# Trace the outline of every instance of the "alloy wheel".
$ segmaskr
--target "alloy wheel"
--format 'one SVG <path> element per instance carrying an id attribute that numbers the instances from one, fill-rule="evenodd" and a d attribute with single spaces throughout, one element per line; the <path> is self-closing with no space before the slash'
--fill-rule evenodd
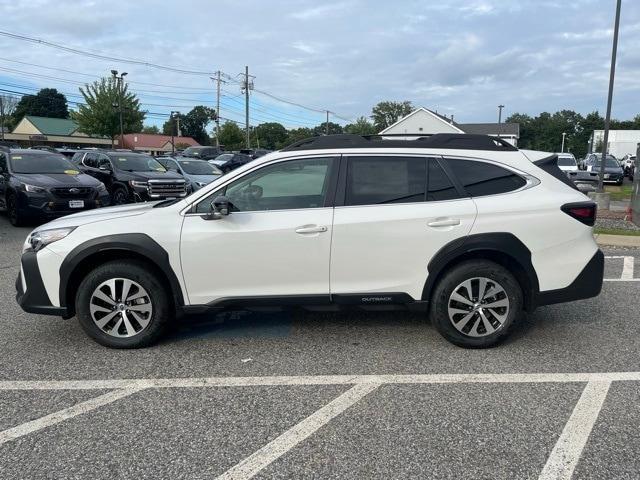
<path id="1" fill-rule="evenodd" d="M 482 337 L 490 335 L 501 329 L 506 321 L 509 313 L 510 304 L 508 296 L 504 288 L 497 281 L 484 277 L 474 277 L 463 282 L 454 289 L 449 298 L 448 305 L 448 317 L 456 329 L 465 335 L 473 337 Z"/>
<path id="2" fill-rule="evenodd" d="M 102 331 L 111 336 L 123 338 L 137 335 L 149 325 L 153 312 L 152 302 L 146 290 L 137 282 L 123 278 L 114 278 L 101 283 L 92 293 L 90 301 L 90 312 L 95 325 Z"/>

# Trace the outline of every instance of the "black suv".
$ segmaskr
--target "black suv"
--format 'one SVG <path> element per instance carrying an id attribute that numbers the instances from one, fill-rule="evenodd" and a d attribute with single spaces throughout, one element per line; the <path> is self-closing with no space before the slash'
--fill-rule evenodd
<path id="1" fill-rule="evenodd" d="M 181 154 L 182 156 L 201 159 L 204 160 L 209 160 L 214 159 L 218 156 L 223 153 L 222 149 L 218 147 L 206 146 L 193 146 L 185 149 Z"/>
<path id="2" fill-rule="evenodd" d="M 245 154 L 239 153 L 225 153 L 220 155 L 213 160 L 209 160 L 209 164 L 210 163 L 218 167 L 223 173 L 227 173 L 253 160 L 251 156 Z"/>
<path id="3" fill-rule="evenodd" d="M 103 182 L 111 195 L 112 203 L 116 205 L 140 201 L 158 200 L 168 198 L 185 197 L 187 193 L 187 185 L 185 180 L 178 174 L 166 170 L 159 162 L 149 155 L 131 152 L 99 150 L 77 152 L 72 161 L 84 172 Z"/>
<path id="4" fill-rule="evenodd" d="M 104 184 L 95 178 L 81 173 L 73 163 L 62 155 L 44 150 L 29 149 L 0 150 L 0 206 L 7 210 L 10 222 L 17 227 L 27 221 L 48 220 L 68 214 L 111 204 L 109 195 Z"/>

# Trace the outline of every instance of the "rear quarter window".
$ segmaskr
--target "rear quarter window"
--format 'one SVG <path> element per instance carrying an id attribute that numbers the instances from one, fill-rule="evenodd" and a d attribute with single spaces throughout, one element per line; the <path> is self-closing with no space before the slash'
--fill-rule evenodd
<path id="1" fill-rule="evenodd" d="M 526 185 L 526 180 L 520 176 L 509 170 L 487 162 L 472 160 L 465 160 L 448 158 L 446 160 L 452 172 L 469 195 L 473 197 L 492 195 L 505 193 L 520 189 Z"/>

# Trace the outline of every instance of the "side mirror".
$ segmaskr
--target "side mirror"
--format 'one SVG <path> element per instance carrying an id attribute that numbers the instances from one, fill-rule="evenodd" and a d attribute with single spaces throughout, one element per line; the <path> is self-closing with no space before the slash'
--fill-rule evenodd
<path id="1" fill-rule="evenodd" d="M 218 220 L 230 214 L 232 206 L 233 206 L 227 197 L 223 196 L 218 196 L 211 202 L 210 207 L 210 211 L 205 215 L 202 218 L 206 220 Z"/>

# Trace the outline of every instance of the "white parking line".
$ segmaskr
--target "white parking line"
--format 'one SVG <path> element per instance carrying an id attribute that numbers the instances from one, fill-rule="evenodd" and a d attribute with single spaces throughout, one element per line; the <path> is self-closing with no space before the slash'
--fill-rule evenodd
<path id="1" fill-rule="evenodd" d="M 623 259 L 623 268 L 622 273 L 620 278 L 607 279 L 606 277 L 604 280 L 606 282 L 640 282 L 640 278 L 634 278 L 634 264 L 635 258 L 632 256 L 605 256 L 605 259 L 609 259 L 613 260 L 618 259 Z"/>
<path id="2" fill-rule="evenodd" d="M 606 398 L 611 382 L 604 381 L 588 382 L 583 392 L 560 436 L 540 475 L 538 480 L 570 480 L 591 432 Z"/>
<path id="3" fill-rule="evenodd" d="M 128 396 L 141 390 L 138 388 L 112 391 L 100 396 L 93 398 L 70 407 L 8 429 L 0 432 L 0 445 L 16 439 L 23 436 L 56 424 L 63 421 L 88 412 Z"/>
<path id="4" fill-rule="evenodd" d="M 585 383 L 595 381 L 640 381 L 640 372 L 585 372 L 583 373 L 533 373 L 447 374 L 425 374 L 355 375 L 234 377 L 169 378 L 161 379 L 61 380 L 33 381 L 0 381 L 0 390 L 73 390 L 118 389 L 171 388 L 243 387 L 263 386 L 330 385 L 381 384 L 431 384 L 454 383 Z"/>
<path id="5" fill-rule="evenodd" d="M 288 430 L 218 477 L 218 480 L 243 480 L 250 479 L 267 466 L 293 448 L 361 399 L 369 393 L 378 388 L 379 384 L 370 383 L 356 385 Z"/>

